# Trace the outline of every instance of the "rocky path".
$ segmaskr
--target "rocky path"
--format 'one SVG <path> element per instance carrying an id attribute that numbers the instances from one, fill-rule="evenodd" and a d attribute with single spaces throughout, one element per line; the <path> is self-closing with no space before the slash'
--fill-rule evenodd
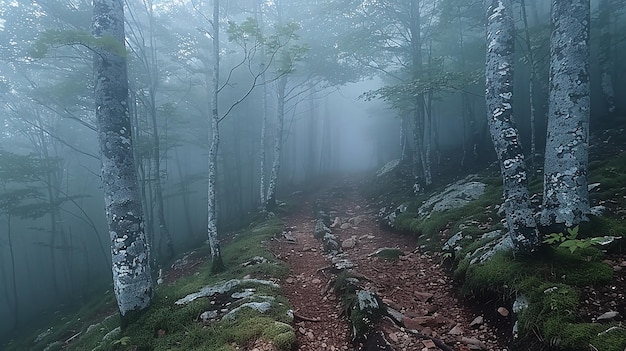
<path id="1" fill-rule="evenodd" d="M 483 322 L 483 316 L 462 306 L 455 296 L 451 280 L 441 266 L 439 258 L 420 251 L 414 238 L 387 232 L 381 229 L 375 218 L 376 209 L 370 208 L 365 200 L 359 195 L 354 183 L 346 181 L 334 190 L 328 211 L 334 220 L 331 231 L 342 243 L 342 250 L 349 260 L 356 264 L 355 273 L 365 278 L 364 288 L 377 294 L 386 305 L 399 312 L 404 326 L 399 326 L 389 318 L 384 318 L 376 327 L 384 332 L 388 350 L 453 350 L 462 351 L 478 349 L 496 351 L 506 350 L 504 337 Z M 313 204 L 311 200 L 304 203 L 300 210 L 286 218 L 286 238 L 274 243 L 273 249 L 277 256 L 286 261 L 292 270 L 290 276 L 283 281 L 282 286 L 295 311 L 299 350 L 362 350 L 361 345 L 351 343 L 352 333 L 346 317 L 341 314 L 341 305 L 328 283 L 331 278 L 324 269 L 332 263 L 323 250 L 322 243 L 313 237 L 315 223 Z M 377 250 L 384 247 L 401 249 L 402 255 L 396 260 L 388 260 L 371 255 Z M 501 323 L 507 323 L 506 318 L 502 317 Z"/>

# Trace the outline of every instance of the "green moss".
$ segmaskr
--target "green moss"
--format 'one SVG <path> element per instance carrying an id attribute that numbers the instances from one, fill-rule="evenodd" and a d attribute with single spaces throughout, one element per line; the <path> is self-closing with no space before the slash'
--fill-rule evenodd
<path id="1" fill-rule="evenodd" d="M 484 263 L 469 265 L 465 273 L 465 279 L 462 286 L 462 293 L 467 296 L 482 295 L 492 293 L 496 293 L 501 296 L 506 296 L 510 295 L 513 289 L 513 285 L 518 279 L 522 271 L 520 268 L 520 263 L 514 260 L 510 254 L 506 253 L 497 253 L 491 260 Z"/>

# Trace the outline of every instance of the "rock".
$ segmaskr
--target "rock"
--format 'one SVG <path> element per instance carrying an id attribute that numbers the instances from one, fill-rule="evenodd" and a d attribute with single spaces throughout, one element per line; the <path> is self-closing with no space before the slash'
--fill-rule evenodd
<path id="1" fill-rule="evenodd" d="M 425 302 L 426 302 L 434 296 L 432 293 L 428 293 L 424 292 L 415 291 L 414 294 L 420 301 Z"/>
<path id="2" fill-rule="evenodd" d="M 324 235 L 332 233 L 331 232 L 331 231 L 326 225 L 323 219 L 318 219 L 316 222 L 314 230 L 314 237 L 318 239 L 320 239 L 324 237 Z"/>
<path id="3" fill-rule="evenodd" d="M 200 316 L 200 319 L 205 323 L 207 323 L 214 319 L 218 316 L 218 312 L 214 310 L 210 310 L 212 311 L 207 311 L 203 312 Z"/>
<path id="4" fill-rule="evenodd" d="M 397 343 L 399 339 L 398 338 L 397 334 L 395 333 L 390 333 L 388 336 L 390 340 L 394 342 L 395 343 Z"/>
<path id="5" fill-rule="evenodd" d="M 602 205 L 596 205 L 598 206 L 593 206 L 589 209 L 589 213 L 592 215 L 597 216 L 599 217 L 603 215 L 603 214 L 606 210 L 606 207 Z"/>
<path id="6" fill-rule="evenodd" d="M 434 212 L 440 212 L 451 209 L 462 207 L 479 198 L 484 194 L 486 188 L 486 184 L 481 182 L 475 181 L 476 176 L 470 176 L 451 184 L 440 193 L 434 195 L 422 203 L 422 204 L 418 210 L 418 216 L 427 217 Z"/>
<path id="7" fill-rule="evenodd" d="M 345 249 L 350 249 L 355 247 L 357 243 L 357 239 L 356 236 L 352 236 L 351 238 L 347 239 L 342 242 L 342 248 Z"/>
<path id="8" fill-rule="evenodd" d="M 351 225 L 348 223 L 343 223 L 342 225 L 341 223 L 340 229 L 345 230 L 351 228 Z"/>
<path id="9" fill-rule="evenodd" d="M 615 311 L 609 311 L 607 312 L 606 312 L 596 318 L 597 321 L 609 321 L 614 319 L 619 316 L 619 312 Z"/>
<path id="10" fill-rule="evenodd" d="M 265 258 L 260 256 L 256 256 L 254 257 L 253 257 L 248 261 L 241 264 L 244 267 L 255 265 L 263 263 L 267 263 L 269 261 Z"/>
<path id="11" fill-rule="evenodd" d="M 521 295 L 518 295 L 512 306 L 513 313 L 518 314 L 524 309 L 528 307 L 529 306 L 529 302 L 528 298 L 524 295 L 520 294 Z"/>
<path id="12" fill-rule="evenodd" d="M 463 248 L 460 246 L 455 245 L 459 242 L 459 241 L 463 239 L 463 233 L 464 232 L 460 231 L 454 235 L 447 240 L 446 242 L 442 247 L 442 251 L 447 252 L 453 251 L 457 252 L 461 250 Z"/>
<path id="13" fill-rule="evenodd" d="M 454 326 L 448 333 L 452 335 L 461 335 L 463 334 L 463 330 L 458 324 Z"/>
<path id="14" fill-rule="evenodd" d="M 205 297 L 210 297 L 217 294 L 224 294 L 237 286 L 241 284 L 246 284 L 250 283 L 270 286 L 275 288 L 279 288 L 279 285 L 271 281 L 255 279 L 233 279 L 224 283 L 216 285 L 203 287 L 200 291 L 188 295 L 180 299 L 175 302 L 176 305 L 184 305 L 189 303 L 193 301 L 198 298 Z"/>
<path id="15" fill-rule="evenodd" d="M 473 328 L 477 327 L 484 323 L 484 319 L 483 316 L 478 316 L 471 321 L 473 322 L 470 322 L 469 326 Z"/>
<path id="16" fill-rule="evenodd" d="M 403 324 L 405 317 L 402 313 L 391 307 L 387 305 L 386 307 L 387 313 L 392 319 L 398 323 Z"/>
<path id="17" fill-rule="evenodd" d="M 514 246 L 512 240 L 508 234 L 503 230 L 496 230 L 482 235 L 480 241 L 484 238 L 494 239 L 483 246 L 477 249 L 469 255 L 470 259 L 470 264 L 481 263 L 485 262 L 489 260 L 497 253 L 503 251 L 508 251 L 512 250 Z"/>
<path id="18" fill-rule="evenodd" d="M 427 339 L 428 340 L 423 340 L 422 343 L 424 346 L 425 347 L 429 349 L 433 348 L 437 348 L 436 347 L 435 343 L 431 340 Z"/>
<path id="19" fill-rule="evenodd" d="M 283 234 L 283 238 L 288 241 L 291 242 L 297 242 L 297 239 L 292 235 L 292 231 L 290 230 L 288 231 L 284 231 Z"/>
<path id="20" fill-rule="evenodd" d="M 359 216 L 351 218 L 349 222 L 354 226 L 357 226 L 362 223 L 365 219 L 361 216 Z"/>
<path id="21" fill-rule="evenodd" d="M 396 159 L 388 162 L 380 169 L 376 172 L 376 177 L 381 177 L 386 174 L 395 169 L 400 163 L 400 159 Z"/>
<path id="22" fill-rule="evenodd" d="M 338 239 L 335 235 L 328 233 L 326 233 L 322 239 L 323 243 L 324 251 L 333 255 L 335 255 L 339 252 L 340 246 Z"/>
<path id="23" fill-rule="evenodd" d="M 332 228 L 336 228 L 342 225 L 342 222 L 340 217 L 335 217 L 334 221 L 333 222 L 330 227 Z"/>
<path id="24" fill-rule="evenodd" d="M 593 184 L 588 184 L 588 191 L 591 191 L 597 188 L 602 184 L 598 183 L 591 183 Z"/>
<path id="25" fill-rule="evenodd" d="M 478 349 L 484 350 L 487 349 L 486 345 L 481 341 L 475 338 L 463 337 L 460 339 L 461 343 L 468 345 L 471 349 L 473 345 L 474 346 Z"/>
<path id="26" fill-rule="evenodd" d="M 501 316 L 506 317 L 509 315 L 509 310 L 504 307 L 499 307 L 497 310 L 497 311 Z"/>
<path id="27" fill-rule="evenodd" d="M 257 311 L 261 313 L 264 313 L 270 310 L 271 306 L 271 303 L 267 301 L 263 301 L 265 302 L 251 302 L 243 304 L 240 306 L 232 310 L 222 317 L 222 320 L 231 320 L 235 318 L 235 314 L 239 311 L 244 308 L 249 308 Z"/>
<path id="28" fill-rule="evenodd" d="M 344 258 L 337 258 L 336 260 L 334 259 L 332 260 L 333 266 L 336 270 L 341 271 L 349 269 L 356 267 L 356 264 L 355 264 L 349 260 Z"/>
<path id="29" fill-rule="evenodd" d="M 391 228 L 395 228 L 395 221 L 397 216 L 402 213 L 406 212 L 407 208 L 409 207 L 405 206 L 407 205 L 401 204 L 392 212 L 386 215 L 385 216 L 386 211 L 386 207 L 382 208 L 379 213 L 379 217 L 382 217 L 382 224 L 383 224 Z"/>
<path id="30" fill-rule="evenodd" d="M 231 297 L 234 299 L 239 299 L 246 298 L 250 297 L 254 295 L 255 289 L 245 289 L 244 291 L 231 294 Z"/>

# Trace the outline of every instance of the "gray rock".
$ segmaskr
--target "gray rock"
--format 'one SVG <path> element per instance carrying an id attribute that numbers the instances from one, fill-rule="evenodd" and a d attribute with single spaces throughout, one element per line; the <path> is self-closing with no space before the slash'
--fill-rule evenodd
<path id="1" fill-rule="evenodd" d="M 234 299 L 238 299 L 247 298 L 253 296 L 255 292 L 255 289 L 245 289 L 244 291 L 231 294 L 231 297 Z"/>
<path id="2" fill-rule="evenodd" d="M 513 313 L 518 314 L 529 306 L 529 301 L 528 299 L 525 295 L 521 294 L 519 295 L 518 295 L 512 306 Z"/>
<path id="3" fill-rule="evenodd" d="M 213 296 L 217 294 L 224 294 L 228 292 L 234 288 L 242 284 L 257 284 L 270 286 L 275 288 L 279 288 L 279 285 L 271 281 L 255 279 L 233 279 L 224 283 L 216 285 L 203 287 L 200 291 L 188 295 L 180 299 L 175 302 L 176 305 L 184 305 L 189 303 L 193 301 L 198 298 L 205 297 L 209 297 Z"/>
<path id="4" fill-rule="evenodd" d="M 358 302 L 359 310 L 364 311 L 378 311 L 381 307 L 378 302 L 376 294 L 372 292 L 365 290 L 358 290 L 356 294 Z"/>
<path id="5" fill-rule="evenodd" d="M 491 259 L 496 253 L 504 251 L 511 251 L 514 247 L 512 240 L 506 232 L 502 230 L 497 230 L 483 235 L 489 235 L 493 240 L 485 244 L 484 246 L 477 249 L 472 253 L 470 255 L 470 264 L 481 263 L 485 262 Z"/>
<path id="6" fill-rule="evenodd" d="M 355 247 L 357 243 L 357 239 L 356 236 L 353 236 L 347 239 L 342 242 L 342 248 L 345 249 L 350 249 Z"/>
<path id="7" fill-rule="evenodd" d="M 390 161 L 386 164 L 380 169 L 376 172 L 377 177 L 380 177 L 388 173 L 394 169 L 399 165 L 400 161 L 401 160 L 398 159 Z"/>
<path id="8" fill-rule="evenodd" d="M 246 303 L 232 310 L 222 317 L 222 320 L 231 320 L 235 318 L 235 314 L 239 311 L 244 308 L 249 308 L 257 311 L 261 313 L 265 313 L 270 310 L 271 306 L 271 303 L 267 301 L 263 301 L 265 302 L 252 302 Z"/>
<path id="9" fill-rule="evenodd" d="M 402 213 L 406 212 L 407 208 L 407 206 L 403 204 L 402 204 L 397 207 L 396 207 L 394 211 L 386 215 L 385 216 L 383 212 L 382 218 L 383 216 L 382 220 L 383 224 L 387 225 L 388 227 L 393 228 L 395 227 L 395 221 L 398 215 L 402 214 Z M 386 210 L 386 206 L 385 208 L 381 209 L 381 211 Z"/>
<path id="10" fill-rule="evenodd" d="M 212 311 L 207 311 L 203 312 L 200 316 L 200 318 L 204 323 L 208 323 L 210 321 L 214 319 L 218 316 L 218 312 L 214 310 L 210 310 Z"/>
<path id="11" fill-rule="evenodd" d="M 609 311 L 607 312 L 606 312 L 596 318 L 597 321 L 609 321 L 614 319 L 619 316 L 619 312 L 615 311 Z"/>
<path id="12" fill-rule="evenodd" d="M 325 234 L 330 234 L 331 230 L 327 227 L 323 219 L 318 219 L 316 222 L 314 230 L 314 237 L 318 239 L 323 238 Z"/>
<path id="13" fill-rule="evenodd" d="M 344 230 L 347 229 L 351 228 L 351 225 L 348 223 L 343 223 L 342 225 L 341 223 L 340 229 Z"/>
<path id="14" fill-rule="evenodd" d="M 418 214 L 423 217 L 427 217 L 434 212 L 439 212 L 451 209 L 463 207 L 470 202 L 479 198 L 484 194 L 486 188 L 486 184 L 481 182 L 475 181 L 476 176 L 470 176 L 451 184 L 440 193 L 434 195 L 422 203 L 422 204 L 418 210 Z"/>
<path id="15" fill-rule="evenodd" d="M 448 252 L 449 251 L 453 251 L 457 252 L 461 250 L 462 248 L 461 246 L 457 246 L 457 243 L 464 238 L 463 235 L 462 231 L 460 231 L 448 239 L 444 245 L 442 247 L 442 251 Z"/>
<path id="16" fill-rule="evenodd" d="M 325 234 L 322 240 L 325 253 L 326 252 L 335 255 L 339 252 L 340 248 L 339 240 L 338 239 L 335 235 L 328 233 L 326 234 Z"/>

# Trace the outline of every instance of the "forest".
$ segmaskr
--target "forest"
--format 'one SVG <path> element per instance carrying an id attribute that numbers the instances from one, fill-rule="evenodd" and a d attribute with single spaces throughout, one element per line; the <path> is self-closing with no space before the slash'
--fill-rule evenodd
<path id="1" fill-rule="evenodd" d="M 0 349 L 15 350 L 471 350 L 626 350 L 626 282 L 623 246 L 626 227 L 626 98 L 626 2 L 613 0 L 385 0 L 0 0 L 0 317 Z M 448 304 L 459 319 L 444 314 Z"/>

